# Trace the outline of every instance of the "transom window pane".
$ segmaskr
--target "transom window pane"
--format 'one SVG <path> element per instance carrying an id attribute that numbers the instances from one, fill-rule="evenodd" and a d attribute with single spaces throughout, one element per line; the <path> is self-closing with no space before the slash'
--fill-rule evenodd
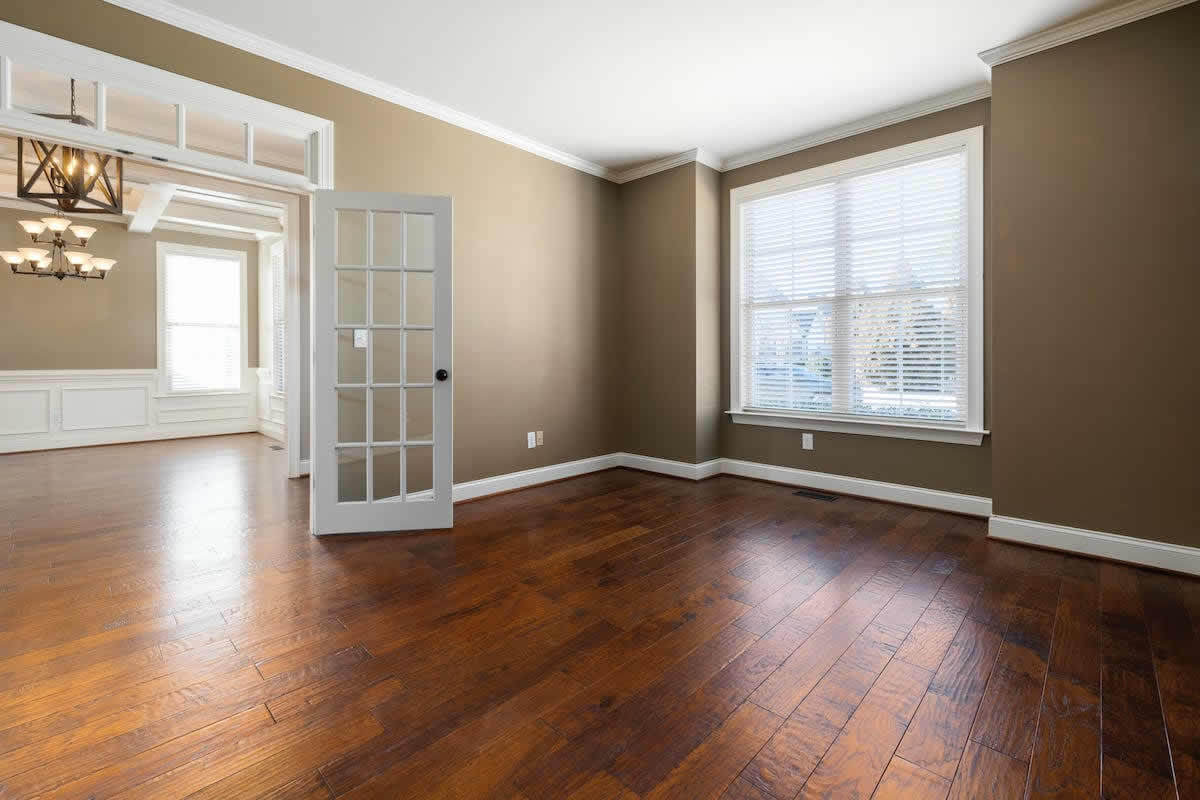
<path id="1" fill-rule="evenodd" d="M 741 404 L 748 409 L 923 420 L 956 425 L 967 424 L 970 385 L 968 303 L 969 286 L 968 159 L 964 148 L 834 176 L 819 182 L 740 203 L 740 268 Z"/>

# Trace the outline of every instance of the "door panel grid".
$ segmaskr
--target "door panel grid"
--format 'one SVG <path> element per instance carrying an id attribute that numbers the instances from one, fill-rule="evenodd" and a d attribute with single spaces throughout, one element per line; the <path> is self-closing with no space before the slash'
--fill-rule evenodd
<path id="1" fill-rule="evenodd" d="M 338 427 L 339 481 L 348 483 L 344 491 L 339 485 L 339 502 L 429 501 L 435 499 L 432 487 L 434 410 L 433 398 L 434 324 L 433 300 L 436 277 L 432 272 L 432 216 L 407 212 L 339 210 L 335 291 L 338 314 Z M 408 467 L 414 467 L 413 486 L 408 488 Z M 415 258 L 417 271 L 409 270 L 408 258 Z M 428 452 L 407 452 L 411 448 L 428 448 Z M 358 264 L 367 254 L 370 263 Z M 409 244 L 410 230 L 417 242 Z"/>

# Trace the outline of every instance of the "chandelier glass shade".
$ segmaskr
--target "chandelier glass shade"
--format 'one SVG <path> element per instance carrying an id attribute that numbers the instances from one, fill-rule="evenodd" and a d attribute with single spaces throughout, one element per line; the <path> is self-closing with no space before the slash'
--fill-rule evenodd
<path id="1" fill-rule="evenodd" d="M 38 220 L 21 220 L 18 224 L 29 236 L 34 245 L 7 251 L 0 251 L 0 257 L 7 263 L 14 274 L 56 278 L 61 281 L 66 278 L 103 280 L 116 264 L 116 260 L 94 256 L 83 250 L 96 231 L 94 227 L 73 224 L 60 214 Z M 68 231 L 75 241 L 69 241 L 66 235 Z"/>

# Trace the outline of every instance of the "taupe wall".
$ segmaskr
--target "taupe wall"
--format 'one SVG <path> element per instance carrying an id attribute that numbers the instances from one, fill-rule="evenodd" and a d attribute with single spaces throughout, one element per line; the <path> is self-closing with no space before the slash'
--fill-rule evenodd
<path id="1" fill-rule="evenodd" d="M 818 432 L 814 433 L 815 450 L 803 451 L 800 430 L 734 424 L 721 415 L 721 454 L 726 457 L 983 496 L 991 495 L 991 446 L 987 438 L 980 447 L 898 439 Z M 721 183 L 721 388 L 722 408 L 728 408 L 729 398 L 729 191 L 740 186 L 979 125 L 985 126 L 985 154 L 988 150 L 989 129 L 989 102 L 984 100 L 723 173 Z M 985 253 L 985 292 L 990 279 L 990 262 Z M 990 180 L 991 167 L 985 155 L 985 180 Z M 991 415 L 990 403 L 985 404 L 985 427 Z M 985 315 L 985 331 L 990 331 L 990 314 Z M 989 363 L 985 345 L 985 365 Z"/>
<path id="2" fill-rule="evenodd" d="M 1196 418 L 1200 386 L 1200 331 L 1195 307 L 1200 288 L 1200 6 L 1194 4 L 997 67 L 993 72 L 993 242 L 994 511 L 998 514 L 1200 546 L 1200 506 L 1196 499 L 1200 430 Z"/>
<path id="3" fill-rule="evenodd" d="M 462 481 L 610 452 L 619 436 L 616 395 L 628 385 L 616 378 L 621 349 L 620 212 L 616 185 L 420 114 L 95 0 L 47 0 L 37 3 L 7 3 L 0 7 L 0 19 L 330 119 L 336 123 L 336 188 L 454 196 L 455 207 L 455 481 Z M 529 450 L 525 444 L 525 431 L 545 430 L 545 447 Z"/>
<path id="4" fill-rule="evenodd" d="M 622 317 L 626 369 L 621 381 L 619 396 L 627 427 L 621 449 L 640 454 L 690 462 L 696 461 L 696 219 L 696 165 L 687 164 L 622 185 L 620 193 L 623 227 L 625 284 Z"/>
<path id="5" fill-rule="evenodd" d="M 111 369 L 155 369 L 157 358 L 156 242 L 163 241 L 231 250 L 244 250 L 247 254 L 248 367 L 258 366 L 257 243 L 170 231 L 157 231 L 150 234 L 129 233 L 124 225 L 87 219 L 87 223 L 98 229 L 87 249 L 91 253 L 117 259 L 117 265 L 104 281 L 59 280 L 16 276 L 4 264 L 0 276 L 0 370 Z M 0 208 L 0 250 L 31 245 L 16 221 L 45 215 L 37 212 Z M 72 218 L 82 223 L 82 215 Z"/>
<path id="6" fill-rule="evenodd" d="M 706 166 L 696 163 L 695 243 L 695 284 L 696 445 L 695 460 L 702 463 L 720 456 L 720 422 L 724 410 L 721 398 L 721 331 L 720 322 L 721 272 L 719 212 L 721 204 L 721 174 Z"/>

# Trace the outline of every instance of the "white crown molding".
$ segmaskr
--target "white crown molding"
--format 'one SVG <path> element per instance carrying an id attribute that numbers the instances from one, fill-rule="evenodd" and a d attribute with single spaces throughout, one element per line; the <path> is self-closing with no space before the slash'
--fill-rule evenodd
<path id="1" fill-rule="evenodd" d="M 1024 519 L 993 515 L 989 521 L 989 537 L 1063 551 L 1195 575 L 1200 575 L 1200 549 L 1168 543 Z"/>
<path id="2" fill-rule="evenodd" d="M 525 136 L 358 72 L 276 42 L 164 0 L 104 0 L 111 4 L 173 26 L 410 109 L 467 130 L 475 132 L 550 160 L 602 178 L 610 178 L 611 169 L 562 151 Z"/>
<path id="3" fill-rule="evenodd" d="M 728 171 L 860 134 L 986 98 L 991 96 L 991 83 L 980 83 L 841 125 L 830 128 L 766 148 L 742 154 L 725 160 L 722 171 Z"/>
<path id="4" fill-rule="evenodd" d="M 1090 15 L 1002 45 L 980 52 L 978 57 L 991 67 L 1118 27 L 1194 2 L 1194 0 L 1134 0 L 1128 3 Z"/>
<path id="5" fill-rule="evenodd" d="M 717 171 L 723 171 L 724 163 L 719 157 L 703 148 L 697 147 L 674 155 L 635 166 L 609 175 L 609 179 L 618 184 L 622 184 L 683 165 L 695 162 L 703 164 Z"/>

